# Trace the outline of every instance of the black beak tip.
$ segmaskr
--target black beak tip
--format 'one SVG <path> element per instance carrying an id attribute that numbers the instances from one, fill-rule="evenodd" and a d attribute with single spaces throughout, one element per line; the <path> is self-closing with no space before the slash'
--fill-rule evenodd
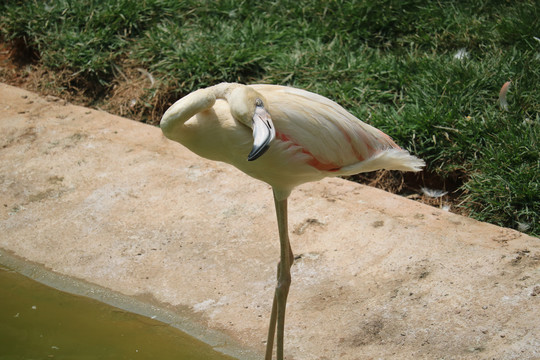
<path id="1" fill-rule="evenodd" d="M 257 159 L 261 156 L 268 150 L 269 146 L 269 144 L 265 144 L 265 145 L 258 147 L 254 147 L 249 154 L 247 160 L 249 161 L 253 161 Z"/>

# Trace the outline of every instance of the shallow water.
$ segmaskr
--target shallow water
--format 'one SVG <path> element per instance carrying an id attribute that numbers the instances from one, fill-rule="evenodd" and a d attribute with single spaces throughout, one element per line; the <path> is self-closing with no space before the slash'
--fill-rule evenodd
<path id="1" fill-rule="evenodd" d="M 7 268 L 0 265 L 0 360 L 11 359 L 145 359 L 233 360 L 233 358 L 214 351 L 211 346 L 196 339 L 167 324 L 108 305 L 92 299 L 63 292 L 34 281 Z"/>

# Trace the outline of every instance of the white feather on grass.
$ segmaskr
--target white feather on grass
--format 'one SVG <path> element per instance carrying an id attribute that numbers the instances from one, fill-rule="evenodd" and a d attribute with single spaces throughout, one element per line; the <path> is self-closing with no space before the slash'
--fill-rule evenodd
<path id="1" fill-rule="evenodd" d="M 448 192 L 448 191 L 441 190 L 431 189 L 425 187 L 421 187 L 422 193 L 428 197 L 437 198 L 441 197 L 449 193 Z"/>

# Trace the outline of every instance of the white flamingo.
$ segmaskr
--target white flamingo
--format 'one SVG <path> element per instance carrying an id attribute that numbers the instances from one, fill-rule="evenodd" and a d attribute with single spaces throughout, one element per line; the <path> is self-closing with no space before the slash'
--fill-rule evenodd
<path id="1" fill-rule="evenodd" d="M 166 137 L 180 143 L 202 157 L 231 164 L 247 174 L 272 186 L 278 225 L 280 244 L 280 261 L 278 265 L 277 281 L 270 320 L 265 359 L 271 360 L 277 322 L 277 359 L 282 360 L 286 302 L 291 281 L 290 268 L 294 260 L 288 237 L 287 222 L 287 199 L 294 187 L 306 182 L 316 181 L 329 176 L 349 175 L 381 169 L 409 171 L 419 171 L 424 164 L 423 160 L 414 157 L 394 143 L 391 138 L 379 130 L 362 122 L 336 103 L 322 96 L 295 88 L 273 85 L 245 85 L 233 83 L 222 83 L 217 85 L 195 91 L 180 99 L 167 110 L 163 116 L 160 125 Z"/>

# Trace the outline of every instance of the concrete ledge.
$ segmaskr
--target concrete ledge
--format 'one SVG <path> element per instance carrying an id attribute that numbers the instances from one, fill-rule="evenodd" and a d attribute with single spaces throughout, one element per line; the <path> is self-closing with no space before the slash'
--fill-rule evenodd
<path id="1" fill-rule="evenodd" d="M 201 325 L 225 334 L 244 347 L 262 355 L 272 299 L 279 245 L 270 188 L 229 166 L 201 159 L 181 146 L 164 139 L 159 129 L 102 112 L 67 104 L 55 98 L 43 98 L 23 90 L 0 84 L 0 248 L 59 274 L 77 278 L 191 317 Z M 295 254 L 300 256 L 294 266 L 286 329 L 286 359 L 493 359 L 531 359 L 540 358 L 540 240 L 518 232 L 465 218 L 364 186 L 337 179 L 328 179 L 305 185 L 294 191 L 289 204 L 291 240 Z"/>

